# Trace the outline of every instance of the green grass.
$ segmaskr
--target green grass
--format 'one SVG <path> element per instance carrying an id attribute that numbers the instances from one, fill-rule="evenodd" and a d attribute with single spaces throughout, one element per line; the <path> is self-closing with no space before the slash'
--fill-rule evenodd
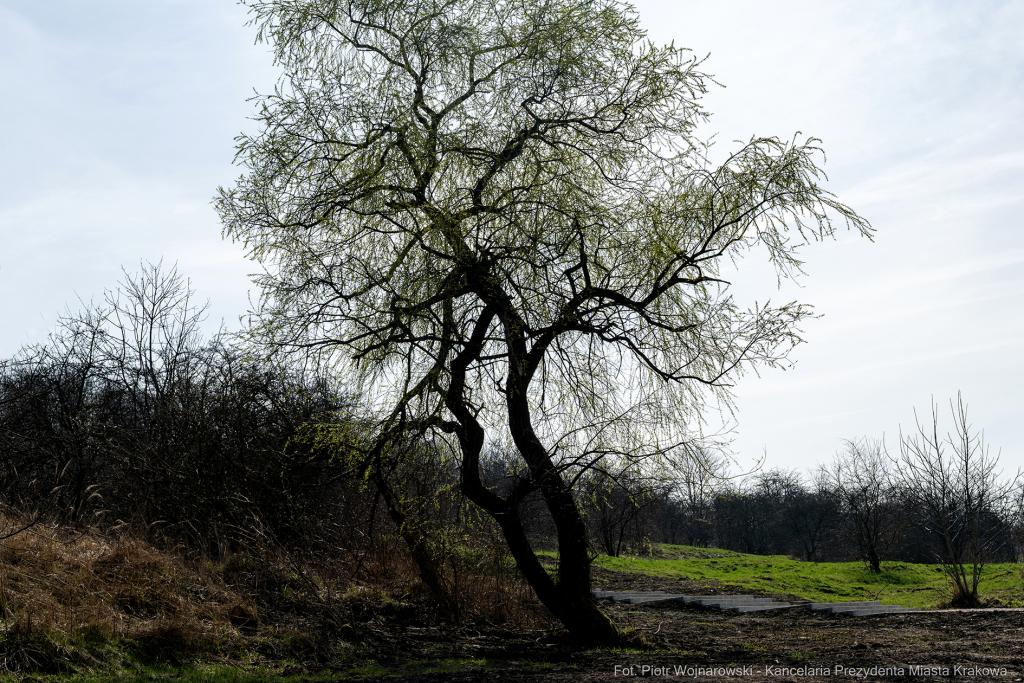
<path id="1" fill-rule="evenodd" d="M 951 593 L 948 581 L 938 565 L 884 562 L 880 574 L 870 573 L 861 562 L 832 563 L 804 562 L 781 556 L 748 555 L 724 550 L 665 545 L 657 548 L 650 558 L 599 556 L 593 564 L 613 570 L 664 578 L 714 581 L 740 592 L 794 595 L 814 602 L 837 602 L 859 600 L 878 600 L 884 603 L 915 607 L 935 607 L 949 599 Z M 982 601 L 995 601 L 1006 606 L 1024 606 L 1024 568 L 1018 564 L 995 564 L 985 568 L 979 588 Z"/>

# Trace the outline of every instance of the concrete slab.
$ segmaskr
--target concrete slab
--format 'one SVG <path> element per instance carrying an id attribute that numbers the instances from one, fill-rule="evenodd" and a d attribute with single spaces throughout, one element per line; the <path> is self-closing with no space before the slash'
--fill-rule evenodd
<path id="1" fill-rule="evenodd" d="M 629 604 L 641 604 L 655 602 L 675 601 L 742 613 L 759 612 L 797 607 L 849 616 L 866 616 L 920 612 L 921 608 L 907 608 L 897 605 L 883 605 L 878 601 L 858 601 L 827 603 L 813 603 L 795 606 L 783 601 L 776 601 L 771 598 L 756 598 L 752 595 L 715 595 L 691 596 L 668 593 L 664 591 L 613 591 L 593 590 L 594 597 L 608 599 Z"/>
<path id="2" fill-rule="evenodd" d="M 812 610 L 821 611 L 819 610 L 831 611 L 839 607 L 864 607 L 879 606 L 882 604 L 878 601 L 852 601 L 850 602 L 822 603 L 810 603 L 807 607 Z"/>
<path id="3" fill-rule="evenodd" d="M 739 600 L 721 601 L 717 600 L 703 601 L 696 603 L 706 607 L 716 607 L 722 609 L 726 609 L 741 606 L 761 606 L 773 604 L 774 601 L 769 599 L 765 600 Z"/>
<path id="4" fill-rule="evenodd" d="M 865 616 L 869 614 L 897 614 L 906 612 L 917 611 L 910 607 L 901 607 L 898 605 L 881 605 L 876 607 L 851 607 L 836 609 L 832 610 L 834 614 L 845 614 L 848 616 Z"/>
<path id="5" fill-rule="evenodd" d="M 900 613 L 911 611 L 917 611 L 917 608 L 905 608 L 899 605 L 883 605 L 878 601 L 861 601 L 857 602 L 825 603 L 811 603 L 808 608 L 818 611 L 827 611 L 831 613 L 849 616 L 865 616 L 881 614 Z"/>
<path id="6" fill-rule="evenodd" d="M 703 605 L 720 604 L 730 602 L 746 602 L 758 600 L 766 600 L 755 598 L 750 595 L 745 595 L 741 596 L 688 596 L 684 601 Z"/>
<path id="7" fill-rule="evenodd" d="M 759 612 L 790 608 L 792 606 L 787 602 L 774 602 L 770 604 L 752 605 L 741 605 L 727 608 L 731 611 L 739 613 Z"/>
<path id="8" fill-rule="evenodd" d="M 860 609 L 852 609 L 844 611 L 835 612 L 836 614 L 840 614 L 848 616 L 870 616 L 907 613 L 914 611 L 906 608 L 891 609 L 875 608 L 862 608 Z"/>
<path id="9" fill-rule="evenodd" d="M 787 608 L 791 606 L 788 602 L 776 602 L 770 598 L 756 598 L 752 595 L 738 595 L 690 596 L 666 593 L 662 591 L 633 592 L 629 591 L 608 591 L 594 590 L 595 598 L 611 599 L 617 602 L 623 602 L 629 604 L 641 604 L 655 602 L 675 601 L 743 613 Z"/>
<path id="10" fill-rule="evenodd" d="M 684 596 L 678 595 L 666 595 L 664 596 L 646 596 L 622 598 L 616 600 L 630 604 L 636 604 L 652 602 L 656 602 L 677 601 Z"/>

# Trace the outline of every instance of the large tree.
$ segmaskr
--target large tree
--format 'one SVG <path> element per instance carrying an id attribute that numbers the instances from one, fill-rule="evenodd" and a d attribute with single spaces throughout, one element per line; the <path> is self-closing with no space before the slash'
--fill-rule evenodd
<path id="1" fill-rule="evenodd" d="M 833 234 L 835 220 L 868 234 L 868 224 L 821 187 L 820 152 L 813 139 L 753 138 L 716 165 L 694 131 L 707 117 L 699 102 L 709 79 L 685 50 L 648 43 L 630 6 L 610 0 L 250 0 L 260 39 L 271 42 L 284 75 L 274 93 L 259 99 L 259 132 L 239 140 L 238 159 L 248 172 L 217 198 L 227 237 L 242 241 L 264 270 L 257 280 L 263 294 L 251 329 L 264 343 L 327 357 L 369 407 L 359 444 L 360 471 L 387 489 L 388 459 L 413 440 L 450 440 L 460 459 L 462 492 L 496 520 L 521 571 L 544 604 L 576 635 L 591 642 L 613 642 L 619 633 L 591 600 L 587 540 L 574 484 L 589 466 L 609 471 L 671 465 L 694 445 L 706 407 L 729 403 L 731 383 L 745 369 L 784 362 L 810 309 L 797 303 L 744 309 L 733 301 L 720 269 L 751 249 L 761 248 L 784 278 L 799 274 L 798 245 Z M 560 552 L 557 576 L 546 571 L 531 548 L 519 516 L 519 501 L 538 490 L 553 518 Z M 499 487 L 482 473 L 481 453 L 507 445 L 522 458 L 515 485 Z"/>

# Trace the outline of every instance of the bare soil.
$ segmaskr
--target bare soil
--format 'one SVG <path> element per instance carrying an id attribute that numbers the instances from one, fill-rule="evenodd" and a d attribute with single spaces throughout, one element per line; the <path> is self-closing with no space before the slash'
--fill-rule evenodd
<path id="1" fill-rule="evenodd" d="M 385 672 L 353 677 L 353 670 L 334 670 L 340 681 L 390 680 L 415 682 L 466 681 L 618 681 L 642 677 L 698 681 L 737 680 L 818 681 L 849 680 L 947 681 L 951 679 L 979 681 L 1022 681 L 1024 675 L 1024 612 L 1014 610 L 944 611 L 864 617 L 825 614 L 802 609 L 750 614 L 738 614 L 674 603 L 629 606 L 607 602 L 602 606 L 617 623 L 645 636 L 650 649 L 597 650 L 578 647 L 558 628 L 518 632 L 486 624 L 458 627 L 375 617 L 357 627 L 361 653 L 376 661 Z M 609 590 L 659 590 L 692 594 L 741 593 L 726 585 L 702 582 L 674 581 L 595 569 L 594 585 Z M 447 661 L 463 663 L 447 671 L 424 673 Z M 799 602 L 794 596 L 771 595 L 776 598 Z"/>

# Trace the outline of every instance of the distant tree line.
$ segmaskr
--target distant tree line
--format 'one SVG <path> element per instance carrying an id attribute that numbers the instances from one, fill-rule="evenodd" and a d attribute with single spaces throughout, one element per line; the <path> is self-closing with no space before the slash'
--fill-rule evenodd
<path id="1" fill-rule="evenodd" d="M 881 442 L 869 439 L 849 440 L 831 462 L 819 466 L 809 476 L 778 469 L 758 472 L 737 481 L 727 478 L 721 461 L 710 458 L 698 460 L 672 480 L 653 487 L 622 476 L 608 489 L 615 513 L 611 517 L 601 499 L 588 499 L 586 507 L 594 547 L 603 553 L 642 552 L 654 543 L 712 546 L 746 553 L 786 555 L 810 561 L 863 561 L 870 571 L 881 572 L 883 561 L 940 563 L 953 587 L 953 604 L 976 605 L 981 571 L 988 562 L 1024 562 L 1024 491 L 1020 474 L 1004 476 L 979 433 L 972 430 L 961 398 L 951 405 L 954 429 L 942 436 L 938 407 L 933 405 L 931 420 L 918 426 L 915 434 L 901 435 L 898 453 L 889 454 Z"/>
<path id="2" fill-rule="evenodd" d="M 728 549 L 746 553 L 787 555 L 809 561 L 862 561 L 875 572 L 883 561 L 932 563 L 950 555 L 960 559 L 971 553 L 984 555 L 990 561 L 1024 561 L 1024 537 L 1021 526 L 1021 490 L 1016 479 L 997 480 L 990 466 L 987 481 L 975 482 L 975 489 L 953 480 L 956 468 L 950 468 L 950 481 L 925 481 L 925 475 L 906 464 L 907 454 L 888 457 L 879 442 L 866 439 L 847 442 L 831 463 L 820 466 L 809 476 L 777 468 L 755 473 L 736 481 L 725 476 L 724 467 L 696 469 L 671 482 L 645 487 L 645 495 L 627 494 L 638 483 L 619 480 L 609 494 L 616 499 L 614 519 L 610 518 L 606 506 L 591 500 L 586 507 L 595 549 L 605 554 L 640 553 L 654 542 Z"/>

